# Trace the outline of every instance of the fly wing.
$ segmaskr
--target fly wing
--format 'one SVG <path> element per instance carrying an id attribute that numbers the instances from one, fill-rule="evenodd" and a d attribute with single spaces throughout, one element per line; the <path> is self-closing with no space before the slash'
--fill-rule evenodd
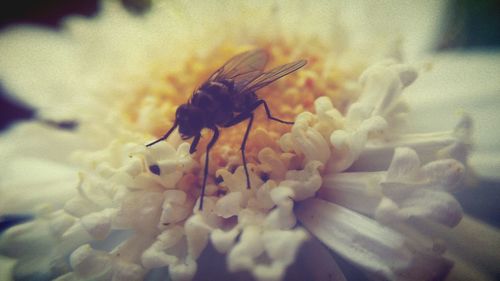
<path id="1" fill-rule="evenodd" d="M 297 70 L 306 65 L 307 61 L 305 60 L 300 60 L 298 61 L 279 66 L 273 69 L 268 72 L 260 74 L 259 76 L 255 78 L 242 89 L 243 92 L 254 92 L 263 87 L 264 87 L 280 78 L 289 74 Z"/>
<path id="2" fill-rule="evenodd" d="M 261 49 L 258 50 L 248 51 L 235 56 L 228 61 L 220 68 L 212 74 L 208 81 L 218 81 L 228 79 L 234 81 L 235 85 L 235 89 L 239 90 L 240 89 L 253 80 L 261 75 L 264 68 L 268 61 L 268 57 L 265 51 Z"/>

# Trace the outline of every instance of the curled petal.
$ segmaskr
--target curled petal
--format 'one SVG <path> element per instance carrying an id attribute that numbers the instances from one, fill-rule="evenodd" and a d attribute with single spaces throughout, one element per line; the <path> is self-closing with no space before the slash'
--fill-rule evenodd
<path id="1" fill-rule="evenodd" d="M 441 187 L 442 190 L 449 192 L 453 191 L 457 187 L 461 184 L 465 175 L 465 169 L 464 165 L 456 160 L 452 159 L 444 159 L 431 162 L 427 164 L 422 167 L 422 172 L 429 183 L 431 183 L 437 186 Z"/>
<path id="2" fill-rule="evenodd" d="M 114 222 L 117 227 L 133 228 L 139 231 L 148 231 L 152 232 L 156 231 L 156 227 L 161 214 L 161 208 L 163 201 L 163 197 L 161 193 L 148 191 L 138 191 L 129 193 L 124 199 L 115 218 Z"/>
<path id="3" fill-rule="evenodd" d="M 420 161 L 418 156 L 415 151 L 407 148 L 397 148 L 394 153 L 393 159 L 388 169 L 386 177 L 386 181 L 397 181 L 414 180 L 420 168 Z"/>
<path id="4" fill-rule="evenodd" d="M 321 176 L 318 170 L 323 166 L 320 162 L 316 161 L 308 162 L 306 166 L 303 170 L 294 171 L 296 170 L 288 171 L 285 180 L 279 183 L 279 187 L 289 188 L 291 190 L 291 194 L 287 194 L 294 199 L 299 201 L 313 196 L 320 187 L 322 180 Z M 272 199 L 278 204 L 279 199 Z"/>
<path id="5" fill-rule="evenodd" d="M 232 229 L 228 231 L 225 231 L 221 229 L 214 229 L 214 230 L 211 234 L 210 238 L 213 245 L 216 250 L 221 253 L 225 253 L 229 251 L 233 246 L 236 242 L 236 238 L 240 233 L 239 229 L 235 228 Z"/>
<path id="6" fill-rule="evenodd" d="M 375 218 L 379 221 L 385 223 L 389 223 L 395 221 L 407 220 L 412 217 L 427 218 L 448 226 L 452 227 L 458 224 L 461 220 L 463 211 L 458 201 L 451 195 L 445 192 L 426 189 L 417 189 L 404 199 L 398 200 L 396 204 L 381 203 L 375 214 Z"/>
<path id="7" fill-rule="evenodd" d="M 114 266 L 114 273 L 112 279 L 113 280 L 133 281 L 138 280 L 144 279 L 144 277 L 146 273 L 144 269 L 141 265 L 133 263 L 126 261 L 116 260 Z"/>
<path id="8" fill-rule="evenodd" d="M 373 116 L 361 122 L 361 124 L 355 129 L 351 131 L 343 130 L 337 130 L 332 133 L 330 137 L 330 141 L 333 147 L 331 156 L 326 166 L 326 170 L 330 172 L 336 172 L 343 171 L 350 167 L 358 158 L 365 149 L 365 148 L 369 134 L 375 134 L 383 130 L 387 127 L 387 123 L 381 116 Z"/>
<path id="9" fill-rule="evenodd" d="M 277 187 L 271 192 L 271 196 L 279 198 L 276 208 L 275 208 L 269 212 L 264 223 L 270 229 L 291 229 L 296 223 L 296 219 L 293 210 L 294 202 L 290 198 L 291 192 L 288 188 L 283 188 Z"/>
<path id="10" fill-rule="evenodd" d="M 269 173 L 271 179 L 279 180 L 284 178 L 287 170 L 285 163 L 281 160 L 279 156 L 275 151 L 270 148 L 266 147 L 259 152 L 258 157 L 259 160 L 262 164 L 258 167 L 262 170 Z"/>
<path id="11" fill-rule="evenodd" d="M 104 211 L 92 213 L 81 218 L 81 224 L 85 229 L 93 238 L 97 240 L 101 240 L 107 237 L 111 231 L 111 227 L 112 217 L 116 214 L 117 210 L 115 209 L 105 209 Z"/>
<path id="12" fill-rule="evenodd" d="M 202 215 L 198 213 L 198 214 L 191 216 L 186 222 L 184 226 L 185 230 L 188 248 L 188 252 L 187 253 L 189 258 L 196 260 L 205 248 L 208 242 L 210 232 L 212 229 L 204 220 Z"/>
<path id="13" fill-rule="evenodd" d="M 249 226 L 244 228 L 240 237 L 240 240 L 229 253 L 228 258 L 228 270 L 233 271 L 249 270 L 253 268 L 254 264 L 254 260 L 263 253 L 264 249 L 262 244 L 260 240 L 261 230 L 257 227 L 253 226 Z"/>
<path id="14" fill-rule="evenodd" d="M 180 190 L 168 190 L 164 192 L 164 197 L 165 199 L 162 206 L 162 211 L 159 224 L 159 229 L 164 228 L 169 226 L 172 224 L 177 223 L 186 219 L 191 213 L 193 207 L 194 201 L 189 199 L 184 191 Z"/>
<path id="15" fill-rule="evenodd" d="M 179 262 L 179 258 L 175 255 L 176 253 L 175 249 L 173 249 L 183 238 L 183 232 L 181 227 L 178 226 L 171 228 L 164 231 L 157 237 L 155 242 L 148 248 L 144 252 L 141 257 L 142 264 L 147 268 L 152 268 L 157 267 L 168 266 Z"/>
<path id="16" fill-rule="evenodd" d="M 315 129 L 310 126 L 310 124 L 312 121 L 312 114 L 302 113 L 297 117 L 291 133 L 292 138 L 295 149 L 298 153 L 304 153 L 307 162 L 312 161 L 319 161 L 325 164 L 328 159 L 330 149 L 328 143 L 320 133 Z"/>
<path id="17" fill-rule="evenodd" d="M 295 260 L 295 256 L 299 248 L 307 238 L 307 234 L 303 229 L 285 230 L 265 230 L 255 226 L 246 226 L 243 230 L 239 241 L 229 253 L 227 257 L 228 269 L 233 272 L 244 270 L 250 271 L 257 280 L 281 280 L 285 273 L 286 268 Z"/>
<path id="18" fill-rule="evenodd" d="M 113 272 L 113 262 L 111 256 L 106 252 L 96 250 L 92 249 L 89 243 L 81 246 L 72 253 L 70 257 L 70 262 L 71 266 L 74 271 L 73 276 L 79 279 L 93 279 L 100 280 L 111 279 Z"/>
<path id="19" fill-rule="evenodd" d="M 241 209 L 242 199 L 242 193 L 237 191 L 238 192 L 231 192 L 218 200 L 217 201 L 215 208 L 215 212 L 220 216 L 224 218 L 228 218 L 232 216 L 237 215 Z"/>
<path id="20" fill-rule="evenodd" d="M 170 266 L 169 269 L 169 274 L 172 280 L 175 281 L 184 281 L 191 280 L 196 272 L 197 268 L 197 264 L 196 261 L 189 258 L 188 258 L 182 263 L 178 263 Z"/>
<path id="21" fill-rule="evenodd" d="M 325 139 L 328 139 L 331 134 L 335 129 L 342 128 L 344 125 L 344 118 L 340 112 L 334 107 L 331 101 L 328 97 L 320 97 L 315 100 L 314 104 L 318 122 L 313 126 L 316 130 L 322 134 Z"/>

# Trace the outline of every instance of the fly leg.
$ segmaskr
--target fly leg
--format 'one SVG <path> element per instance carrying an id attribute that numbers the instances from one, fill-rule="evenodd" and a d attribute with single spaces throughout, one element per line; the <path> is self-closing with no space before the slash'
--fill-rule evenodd
<path id="1" fill-rule="evenodd" d="M 271 112 L 265 100 L 259 100 L 253 104 L 250 108 L 249 111 L 253 111 L 254 110 L 261 105 L 265 105 L 264 106 L 268 119 L 279 122 L 285 124 L 293 125 L 294 123 L 295 122 L 285 121 L 272 116 Z"/>
<path id="2" fill-rule="evenodd" d="M 178 125 L 179 124 L 175 123 L 174 124 L 165 134 L 165 135 L 158 139 L 146 145 L 148 147 L 149 147 L 161 141 L 166 140 L 175 129 Z"/>
<path id="3" fill-rule="evenodd" d="M 250 113 L 249 121 L 247 127 L 242 143 L 240 149 L 242 153 L 242 157 L 244 168 L 245 173 L 246 177 L 247 189 L 250 189 L 250 181 L 249 176 L 246 159 L 245 152 L 246 144 L 252 125 L 254 117 L 253 113 Z"/>
<path id="4" fill-rule="evenodd" d="M 242 153 L 242 159 L 245 173 L 246 177 L 247 189 L 250 189 L 251 186 L 250 183 L 249 175 L 247 166 L 245 150 L 247 141 L 252 125 L 254 117 L 253 113 L 250 111 L 246 112 L 244 112 L 234 117 L 234 118 L 224 125 L 224 127 L 230 127 L 239 123 L 247 119 L 249 119 L 249 121 L 247 127 L 240 149 Z"/>
<path id="5" fill-rule="evenodd" d="M 264 105 L 265 110 L 268 118 L 275 121 L 286 124 L 293 125 L 295 122 L 286 121 L 273 117 L 267 104 L 264 100 L 259 100 L 253 104 L 245 111 L 237 115 L 230 121 L 223 125 L 223 127 L 230 127 L 239 123 L 249 118 L 249 120 L 245 134 L 242 143 L 241 147 L 243 164 L 247 182 L 247 188 L 250 189 L 250 182 L 245 153 L 246 144 L 253 121 L 254 116 L 253 113 L 254 110 L 261 105 Z"/>
<path id="6" fill-rule="evenodd" d="M 197 135 L 195 135 L 194 139 L 190 147 L 190 151 L 189 149 L 190 154 L 193 154 L 196 150 L 196 148 L 198 144 L 201 137 L 201 135 L 199 134 Z"/>
<path id="7" fill-rule="evenodd" d="M 211 149 L 216 142 L 219 136 L 219 131 L 216 126 L 210 129 L 212 129 L 214 133 L 211 140 L 210 141 L 207 146 L 206 151 L 205 161 L 204 174 L 202 186 L 201 196 L 200 201 L 199 210 L 202 210 L 203 206 L 203 200 L 205 192 L 206 183 L 208 174 L 209 156 L 210 149 Z"/>

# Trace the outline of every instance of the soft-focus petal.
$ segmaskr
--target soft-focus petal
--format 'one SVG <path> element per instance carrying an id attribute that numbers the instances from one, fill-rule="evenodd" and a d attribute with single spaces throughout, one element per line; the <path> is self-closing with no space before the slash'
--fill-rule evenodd
<path id="1" fill-rule="evenodd" d="M 7 257 L 14 258 L 18 261 L 13 269 L 12 275 L 15 280 L 21 280 L 52 279 L 64 273 L 67 269 L 67 262 L 66 258 L 69 253 L 79 245 L 87 241 L 91 238 L 83 231 L 70 227 L 73 222 L 69 216 L 63 215 L 60 211 L 52 214 L 43 214 L 39 219 L 26 223 L 12 227 L 2 234 L 2 238 L 0 242 L 1 255 Z"/>
<path id="2" fill-rule="evenodd" d="M 75 189 L 79 180 L 76 168 L 72 165 L 70 160 L 72 152 L 78 148 L 84 148 L 89 146 L 88 142 L 82 141 L 76 132 L 63 131 L 41 124 L 28 122 L 18 124 L 3 134 L 0 140 L 0 156 L 3 160 L 0 164 L 0 214 L 16 212 L 31 212 L 36 205 L 52 203 L 56 206 L 62 206 L 67 199 L 75 195 Z"/>
<path id="3" fill-rule="evenodd" d="M 2 280 L 9 281 L 13 281 L 12 271 L 15 265 L 16 261 L 17 260 L 9 258 L 2 256 L 0 256 L 0 279 Z"/>
<path id="4" fill-rule="evenodd" d="M 0 155 L 3 160 L 1 164 L 5 165 L 9 163 L 4 159 L 13 159 L 17 157 L 36 158 L 52 161 L 67 165 L 71 163 L 71 153 L 78 149 L 84 149 L 89 147 L 91 141 L 87 140 L 80 132 L 76 131 L 59 130 L 51 126 L 36 122 L 24 122 L 16 124 L 3 133 L 0 138 Z"/>
<path id="5" fill-rule="evenodd" d="M 52 204 L 56 207 L 60 207 L 70 198 L 76 194 L 76 187 L 79 181 L 77 171 L 64 165 L 50 161 L 34 158 L 19 158 L 10 161 L 7 165 L 3 165 L 1 175 L 9 175 L 1 178 L 0 183 L 0 214 L 19 213 L 33 212 L 33 208 L 42 204 Z"/>
<path id="6" fill-rule="evenodd" d="M 422 221 L 418 221 L 414 223 L 415 229 L 428 236 L 439 238 L 446 242 L 447 254 L 450 258 L 458 261 L 457 267 L 452 270 L 448 280 L 495 280 L 500 274 L 500 270 L 498 263 L 500 256 L 498 249 L 500 242 L 500 230 L 470 217 L 466 216 L 462 220 L 456 227 L 452 229 L 433 223 Z"/>
<path id="7" fill-rule="evenodd" d="M 498 111 L 500 104 L 500 55 L 497 51 L 483 52 L 464 52 L 437 53 L 429 58 L 430 69 L 422 72 L 418 80 L 409 88 L 405 94 L 412 107 L 409 117 L 408 129 L 418 132 L 440 130 L 453 127 L 462 113 L 466 113 L 473 117 L 474 126 L 473 151 L 469 162 L 476 173 L 483 177 L 494 179 L 498 179 L 500 174 L 500 135 L 496 125 L 500 123 L 500 115 Z"/>
<path id="8" fill-rule="evenodd" d="M 2 55 L 0 59 L 0 78 L 5 87 L 20 101 L 37 108 L 42 115 L 52 118 L 70 118 L 74 116 L 74 106 L 82 96 L 82 92 L 74 92 L 79 89 L 74 49 L 74 45 L 70 38 L 61 33 L 46 29 L 25 26 L 12 28 L 2 33 L 0 43 L 0 51 Z M 65 93 L 73 93 L 68 95 Z"/>

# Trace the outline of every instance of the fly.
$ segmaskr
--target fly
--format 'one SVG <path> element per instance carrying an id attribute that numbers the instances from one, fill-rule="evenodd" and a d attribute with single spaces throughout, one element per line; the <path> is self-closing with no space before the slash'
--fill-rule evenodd
<path id="1" fill-rule="evenodd" d="M 183 140 L 194 138 L 190 148 L 190 154 L 195 152 L 201 137 L 201 131 L 205 128 L 212 130 L 213 135 L 206 148 L 204 174 L 199 209 L 203 209 L 203 200 L 208 172 L 209 152 L 216 142 L 219 136 L 219 128 L 229 128 L 248 119 L 247 127 L 240 147 L 246 179 L 247 188 L 250 189 L 250 181 L 245 153 L 245 148 L 254 118 L 254 110 L 263 105 L 265 109 L 268 119 L 282 123 L 292 125 L 293 122 L 285 121 L 272 116 L 271 112 L 265 100 L 258 97 L 255 92 L 280 78 L 289 74 L 303 67 L 308 61 L 301 60 L 279 66 L 267 72 L 262 71 L 269 60 L 265 51 L 260 49 L 239 54 L 232 58 L 210 76 L 193 94 L 187 103 L 180 105 L 176 111 L 174 124 L 162 137 L 146 145 L 149 147 L 161 141 L 166 140 L 177 127 Z"/>

